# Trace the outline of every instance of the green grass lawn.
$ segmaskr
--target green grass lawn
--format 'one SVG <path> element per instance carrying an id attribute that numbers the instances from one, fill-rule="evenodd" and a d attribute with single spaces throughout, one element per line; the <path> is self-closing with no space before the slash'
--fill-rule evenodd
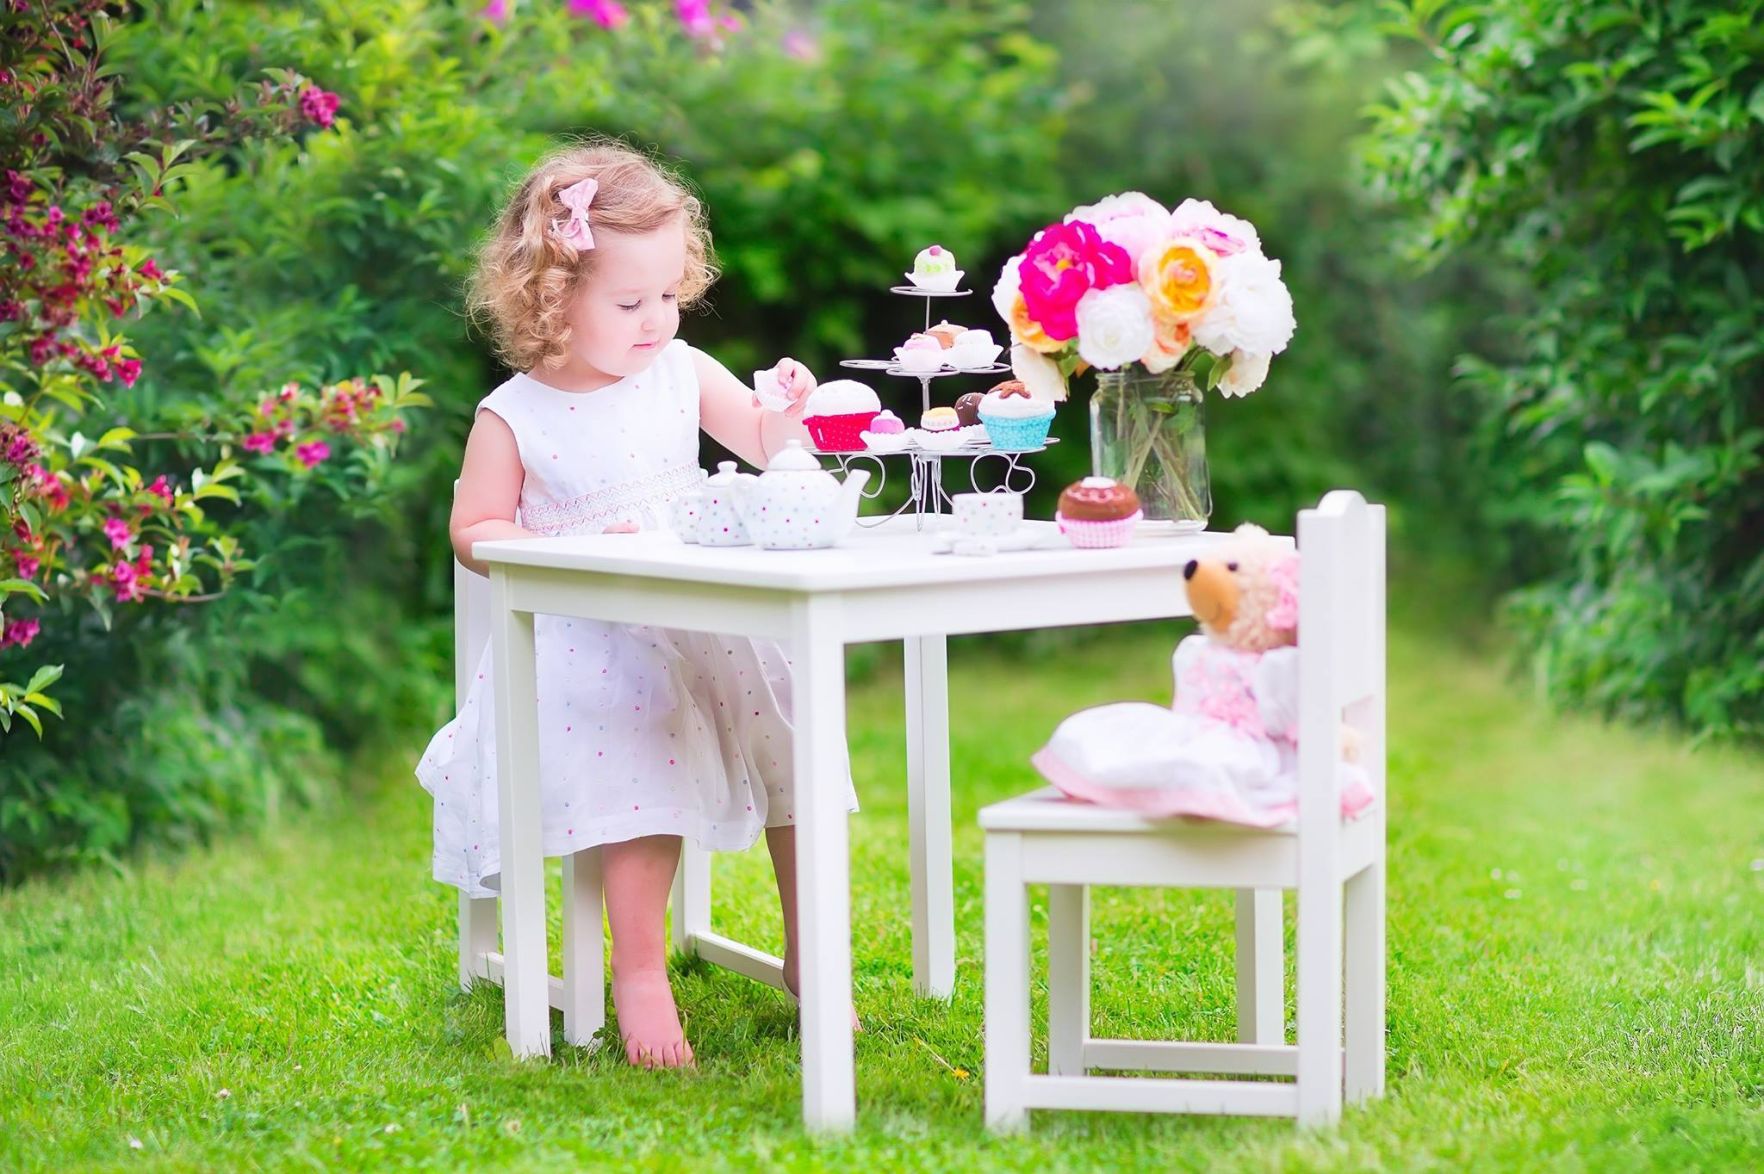
<path id="1" fill-rule="evenodd" d="M 900 684 L 894 660 L 852 694 L 851 746 L 863 811 L 853 822 L 855 985 L 867 1031 L 857 1039 L 858 1126 L 849 1139 L 813 1140 L 800 1131 L 795 1015 L 776 993 L 700 964 L 683 965 L 676 984 L 701 1064 L 695 1073 L 631 1072 L 615 1056 L 558 1045 L 551 1062 L 512 1062 L 501 1040 L 501 992 L 456 989 L 453 893 L 427 880 L 427 804 L 400 757 L 363 782 L 359 798 L 290 821 L 278 833 L 114 875 L 60 877 L 0 895 L 0 1169 L 129 1166 L 677 1167 L 1066 1168 L 1515 1169 L 1757 1168 L 1764 1160 L 1764 760 L 1735 753 L 1691 751 L 1679 741 L 1550 717 L 1502 677 L 1486 654 L 1429 643 L 1412 623 L 1392 630 L 1388 1094 L 1329 1132 L 1304 1137 L 1285 1121 L 1040 1112 L 1027 1136 L 995 1141 L 983 1129 L 979 806 L 1035 784 L 1024 760 L 1062 715 L 1083 705 L 1130 697 L 1165 700 L 1173 626 L 1121 629 L 1013 661 L 960 642 L 952 646 L 959 979 L 950 1005 L 911 994 Z M 1095 897 L 1097 1033 L 1231 1039 L 1229 895 L 1107 889 Z M 719 927 L 765 944 L 779 936 L 767 864 L 759 850 L 718 862 Z"/>

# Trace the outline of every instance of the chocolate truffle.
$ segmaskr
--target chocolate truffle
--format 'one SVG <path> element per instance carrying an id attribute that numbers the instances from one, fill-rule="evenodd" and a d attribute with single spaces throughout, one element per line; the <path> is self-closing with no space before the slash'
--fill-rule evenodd
<path id="1" fill-rule="evenodd" d="M 955 402 L 955 410 L 961 425 L 965 427 L 978 424 L 980 407 L 985 394 L 977 392 L 970 392 L 962 395 Z"/>
<path id="2" fill-rule="evenodd" d="M 1059 497 L 1057 509 L 1059 514 L 1070 519 L 1084 521 L 1111 521 L 1127 518 L 1140 508 L 1139 500 L 1132 489 L 1109 478 L 1099 477 L 1087 477 L 1065 488 Z"/>

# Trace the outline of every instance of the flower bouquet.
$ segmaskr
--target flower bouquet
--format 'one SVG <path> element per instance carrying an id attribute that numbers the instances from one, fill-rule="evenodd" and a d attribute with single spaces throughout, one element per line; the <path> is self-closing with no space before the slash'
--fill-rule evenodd
<path id="1" fill-rule="evenodd" d="M 1139 496 L 1147 517 L 1194 529 L 1203 526 L 1211 509 L 1200 408 L 1204 391 L 1242 397 L 1262 386 L 1273 355 L 1284 350 L 1296 328 L 1291 297 L 1281 278 L 1281 264 L 1265 256 L 1255 226 L 1204 201 L 1186 200 L 1172 212 L 1142 193 L 1128 192 L 1081 207 L 1037 233 L 1023 252 L 1006 262 L 993 292 L 994 305 L 1011 329 L 1013 371 L 1037 398 L 1065 400 L 1070 376 L 1092 367 L 1101 373 L 1091 405 L 1093 472 L 1129 484 Z"/>

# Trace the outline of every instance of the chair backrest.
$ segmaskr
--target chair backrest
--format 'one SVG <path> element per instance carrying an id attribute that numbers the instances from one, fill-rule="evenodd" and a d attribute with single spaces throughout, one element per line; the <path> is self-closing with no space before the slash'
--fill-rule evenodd
<path id="1" fill-rule="evenodd" d="M 1385 511 L 1351 490 L 1335 490 L 1326 495 L 1316 508 L 1299 512 L 1297 541 L 1301 559 L 1299 642 L 1299 756 L 1302 830 L 1307 807 L 1318 814 L 1319 826 L 1340 816 L 1335 767 L 1344 719 L 1358 733 L 1361 759 L 1376 794 L 1382 799 L 1384 790 L 1385 721 Z M 1314 796 L 1333 796 L 1333 802 L 1307 803 Z"/>
<path id="2" fill-rule="evenodd" d="M 453 561 L 456 707 L 463 705 L 489 636 L 489 579 L 468 570 L 457 558 Z M 457 493 L 457 480 L 453 488 Z"/>

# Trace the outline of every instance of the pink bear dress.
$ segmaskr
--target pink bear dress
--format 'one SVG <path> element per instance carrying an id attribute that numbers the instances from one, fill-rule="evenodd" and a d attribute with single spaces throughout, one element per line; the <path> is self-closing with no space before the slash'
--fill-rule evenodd
<path id="1" fill-rule="evenodd" d="M 552 856 L 649 835 L 686 835 L 708 850 L 743 850 L 767 827 L 794 823 L 789 660 L 776 642 L 542 615 L 535 618 L 543 853 Z M 518 518 L 526 529 L 544 535 L 600 534 L 614 522 L 633 521 L 646 530 L 665 528 L 669 501 L 700 484 L 698 386 L 689 345 L 675 339 L 647 370 L 590 393 L 562 392 L 516 373 L 477 405 L 503 418 L 514 434 L 525 473 Z M 500 867 L 495 726 L 490 651 L 487 647 L 458 716 L 434 735 L 415 770 L 420 783 L 434 796 L 434 877 L 477 897 L 494 895 Z M 846 777 L 847 807 L 857 808 Z"/>
<path id="2" fill-rule="evenodd" d="M 1289 646 L 1262 652 L 1236 650 L 1199 633 L 1182 640 L 1172 658 L 1176 698 L 1169 708 L 1142 702 L 1123 702 L 1084 710 L 1065 719 L 1031 761 L 1050 783 L 1069 796 L 1148 815 L 1203 817 L 1262 827 L 1277 826 L 1297 813 L 1297 746 L 1298 648 Z M 1355 764 L 1339 761 L 1343 814 L 1355 814 L 1370 803 L 1373 795 L 1363 770 Z"/>

